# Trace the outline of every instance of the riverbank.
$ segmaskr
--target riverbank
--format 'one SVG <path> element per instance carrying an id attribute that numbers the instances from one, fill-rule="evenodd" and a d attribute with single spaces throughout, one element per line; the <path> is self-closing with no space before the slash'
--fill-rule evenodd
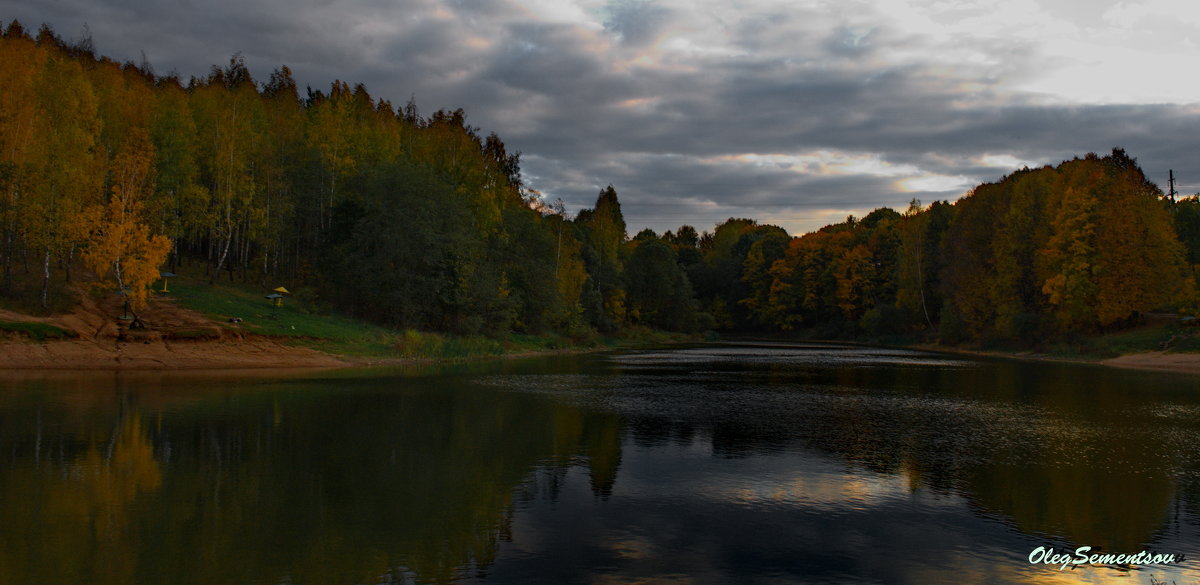
<path id="1" fill-rule="evenodd" d="M 1090 364 L 1129 369 L 1151 370 L 1200 375 L 1200 353 L 1192 352 L 1180 352 L 1152 351 L 1131 353 L 1113 357 L 1097 357 L 1074 355 L 1070 356 L 1046 353 L 1010 351 L 995 351 L 968 349 L 932 344 L 911 344 L 902 347 L 944 353 L 1016 360 Z"/>
<path id="2" fill-rule="evenodd" d="M 904 340 L 887 344 L 930 351 L 1010 359 L 1091 364 L 1130 369 L 1151 370 L 1200 375 L 1200 328 L 1181 324 L 1178 314 L 1152 313 L 1144 316 L 1143 322 L 1136 327 L 1103 334 L 1080 337 L 1070 341 L 1049 342 L 1037 351 L 1012 347 L 975 347 L 945 346 L 928 340 Z"/>
<path id="3" fill-rule="evenodd" d="M 1117 367 L 1167 371 L 1200 375 L 1200 353 L 1147 352 L 1147 353 L 1130 354 L 1102 360 L 1098 363 L 1110 366 Z"/>
<path id="4" fill-rule="evenodd" d="M 321 314 L 311 303 L 289 298 L 284 306 L 271 306 L 255 291 L 227 285 L 209 285 L 196 279 L 176 278 L 169 293 L 159 293 L 137 314 L 143 327 L 133 328 L 131 320 L 122 318 L 121 296 L 99 296 L 79 290 L 80 301 L 67 312 L 39 317 L 0 308 L 0 370 L 222 370 L 373 367 L 574 353 L 698 340 L 692 337 L 633 327 L 616 336 L 582 335 L 577 337 L 510 334 L 501 337 L 461 336 L 411 330 L 398 331 L 340 316 Z"/>
<path id="5" fill-rule="evenodd" d="M 225 341 L 217 340 L 195 341 L 130 341 L 94 340 L 47 341 L 39 343 L 15 341 L 0 342 L 0 369 L 106 369 L 139 370 L 287 368 L 320 368 L 357 366 L 353 361 L 309 348 L 291 346 L 268 339 Z"/>
<path id="6" fill-rule="evenodd" d="M 137 338 L 49 339 L 37 341 L 11 336 L 0 343 L 0 370 L 185 370 L 335 368 L 397 366 L 450 361 L 513 358 L 570 353 L 581 353 L 688 340 L 667 338 L 622 340 L 610 338 L 585 345 L 536 348 L 515 346 L 506 351 L 501 341 L 490 347 L 451 351 L 433 349 L 427 354 L 400 351 L 365 354 L 343 354 L 321 350 L 320 340 L 306 340 L 310 347 L 294 345 L 297 341 L 263 336 L 243 336 L 239 338 L 183 340 L 153 335 Z M 1019 360 L 1098 364 L 1112 367 L 1173 372 L 1200 375 L 1200 353 L 1181 352 L 1141 352 L 1109 358 L 1096 358 L 1028 352 L 1011 352 L 964 349 L 931 344 L 914 344 L 905 347 L 935 352 Z M 434 335 L 430 338 L 461 342 L 455 339 Z"/>
<path id="7" fill-rule="evenodd" d="M 1200 327 L 1181 325 L 1177 315 L 1153 314 L 1139 327 L 1101 335 L 1079 338 L 1070 343 L 1062 342 L 1049 343 L 1039 351 L 1003 346 L 949 346 L 936 343 L 932 334 L 916 334 L 870 339 L 841 339 L 821 336 L 818 330 L 803 331 L 789 335 L 779 335 L 755 338 L 789 342 L 813 341 L 911 349 L 958 355 L 1018 360 L 1088 364 L 1129 369 L 1151 370 L 1200 375 Z"/>
<path id="8" fill-rule="evenodd" d="M 595 345 L 536 350 L 521 349 L 500 353 L 483 353 L 453 357 L 409 357 L 378 355 L 341 355 L 307 347 L 300 347 L 267 338 L 230 341 L 217 340 L 182 342 L 162 340 L 153 342 L 98 342 L 94 340 L 61 340 L 38 342 L 0 341 L 0 370 L 211 370 L 352 368 L 414 365 L 428 363 L 515 358 L 608 350 L 618 346 Z"/>
<path id="9" fill-rule="evenodd" d="M 129 321 L 113 317 L 123 314 L 120 296 L 99 297 L 80 292 L 80 303 L 67 313 L 38 317 L 0 309 L 0 370 L 220 370 L 373 367 L 584 352 L 694 341 L 698 337 L 634 328 L 612 337 L 593 335 L 581 337 L 510 335 L 500 338 L 454 336 L 428 332 L 396 331 L 338 316 L 320 314 L 300 299 L 289 299 L 284 307 L 270 307 L 257 292 L 239 287 L 203 284 L 198 278 L 173 280 L 171 293 L 158 295 L 138 314 L 147 327 L 131 330 Z M 1100 364 L 1115 367 L 1200 374 L 1200 351 L 1147 351 L 1164 344 L 1190 348 L 1196 332 L 1171 330 L 1169 325 L 1159 324 L 1095 340 L 1102 353 L 1005 351 L 968 349 L 925 343 L 900 343 L 904 347 L 939 352 L 1028 360 Z"/>
<path id="10" fill-rule="evenodd" d="M 321 340 L 304 340 L 313 347 L 295 345 L 296 341 L 266 337 L 245 337 L 238 339 L 211 339 L 184 341 L 162 338 L 139 340 L 96 339 L 51 340 L 35 341 L 10 338 L 0 342 L 0 370 L 211 370 L 234 369 L 301 369 L 378 367 L 530 357 L 545 355 L 574 354 L 625 348 L 632 348 L 693 340 L 687 339 L 609 338 L 586 344 L 536 348 L 514 344 L 507 349 L 502 341 L 484 350 L 448 352 L 441 354 L 405 354 L 400 352 L 360 354 L 343 354 L 320 350 Z"/>

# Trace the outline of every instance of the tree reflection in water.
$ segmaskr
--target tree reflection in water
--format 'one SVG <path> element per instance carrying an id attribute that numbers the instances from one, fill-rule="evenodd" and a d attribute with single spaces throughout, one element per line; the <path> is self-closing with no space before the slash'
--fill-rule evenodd
<path id="1" fill-rule="evenodd" d="M 634 581 L 683 576 L 697 580 L 918 582 L 956 575 L 1015 582 L 1067 578 L 1027 564 L 1032 546 L 1092 546 L 1119 553 L 1196 542 L 1196 523 L 1200 401 L 1178 377 L 1066 365 L 917 359 L 921 354 L 857 354 L 855 348 L 734 348 L 719 354 L 703 349 L 550 359 L 443 370 L 228 380 L 159 374 L 76 377 L 48 374 L 8 378 L 0 393 L 0 582 L 237 583 L 515 582 L 535 578 L 591 583 L 597 574 Z M 1109 574 L 1090 571 L 1087 578 L 1102 582 Z"/>

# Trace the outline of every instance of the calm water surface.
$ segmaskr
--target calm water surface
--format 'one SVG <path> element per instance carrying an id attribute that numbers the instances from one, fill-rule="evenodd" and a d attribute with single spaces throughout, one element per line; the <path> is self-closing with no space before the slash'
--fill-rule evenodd
<path id="1" fill-rule="evenodd" d="M 1200 584 L 1200 377 L 1118 370 L 1094 366 L 975 360 L 913 351 L 818 344 L 747 343 L 523 360 L 438 368 L 312 374 L 0 373 L 0 583 L 246 584 L 513 583 L 1167 583 Z M 1068 553 L 1081 545 L 1116 553 L 1158 552 L 1188 559 L 1177 564 L 1067 568 L 1028 563 L 1037 546 Z"/>

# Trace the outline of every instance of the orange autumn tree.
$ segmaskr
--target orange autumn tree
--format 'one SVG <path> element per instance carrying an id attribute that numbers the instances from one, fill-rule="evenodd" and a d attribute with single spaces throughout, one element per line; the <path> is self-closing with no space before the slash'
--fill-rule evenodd
<path id="1" fill-rule="evenodd" d="M 1058 208 L 1050 223 L 1050 236 L 1040 254 L 1044 292 L 1047 296 L 1049 308 L 1063 331 L 1091 332 L 1135 322 L 1138 315 L 1190 295 L 1183 248 L 1171 227 L 1168 209 L 1157 189 L 1123 150 L 1115 149 L 1111 156 L 1070 161 L 1057 168 L 1064 190 L 1054 203 Z"/>
<path id="2" fill-rule="evenodd" d="M 82 255 L 83 262 L 104 282 L 111 274 L 120 290 L 126 290 L 131 307 L 135 311 L 145 305 L 148 289 L 159 276 L 159 268 L 164 262 L 171 247 L 170 239 L 162 235 L 152 235 L 144 217 L 144 201 L 154 185 L 153 168 L 154 150 L 147 133 L 140 130 L 133 133 L 113 159 L 110 168 L 112 179 L 111 195 L 106 203 L 92 206 L 85 211 L 81 225 L 86 246 Z"/>

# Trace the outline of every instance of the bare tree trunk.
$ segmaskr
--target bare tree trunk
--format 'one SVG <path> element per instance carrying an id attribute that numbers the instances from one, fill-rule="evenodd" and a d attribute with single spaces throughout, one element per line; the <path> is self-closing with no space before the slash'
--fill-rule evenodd
<path id="1" fill-rule="evenodd" d="M 114 272 L 117 282 L 118 286 L 118 290 L 125 292 L 126 288 L 123 282 L 123 278 L 121 266 L 121 261 L 119 257 L 113 264 Z"/>
<path id="2" fill-rule="evenodd" d="M 232 229 L 230 230 L 221 254 L 214 270 L 210 278 L 209 284 L 214 284 L 220 274 L 221 269 L 225 262 L 232 243 L 233 237 Z"/>

